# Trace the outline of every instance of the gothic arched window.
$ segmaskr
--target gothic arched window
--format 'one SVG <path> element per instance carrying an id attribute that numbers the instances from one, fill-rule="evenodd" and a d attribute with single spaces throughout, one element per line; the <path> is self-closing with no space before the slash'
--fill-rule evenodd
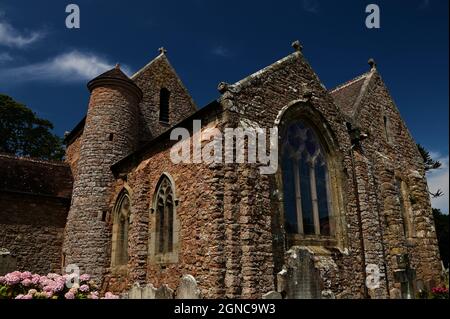
<path id="1" fill-rule="evenodd" d="M 170 92 L 167 88 L 162 88 L 160 92 L 160 108 L 159 119 L 160 121 L 165 123 L 169 123 L 170 117 L 169 119 L 170 97 Z"/>
<path id="2" fill-rule="evenodd" d="M 282 159 L 283 185 L 285 220 L 286 232 L 293 234 L 324 236 L 330 236 L 334 235 L 331 220 L 331 211 L 332 209 L 329 172 L 327 154 L 313 128 L 303 121 L 296 121 L 288 125 L 282 140 Z"/>
<path id="3" fill-rule="evenodd" d="M 113 213 L 113 229 L 112 252 L 112 265 L 117 266 L 126 265 L 128 262 L 128 235 L 130 220 L 130 197 L 126 191 L 122 191 L 117 200 Z"/>
<path id="4" fill-rule="evenodd" d="M 174 196 L 172 186 L 170 181 L 165 175 L 160 182 L 156 197 L 156 224 L 155 222 L 156 230 L 156 254 L 162 254 L 173 252 L 174 215 Z"/>
<path id="5" fill-rule="evenodd" d="M 153 199 L 150 219 L 149 240 L 148 250 L 150 263 L 163 264 L 178 263 L 179 248 L 180 226 L 179 220 L 177 216 L 177 211 L 178 201 L 176 197 L 175 182 L 169 174 L 164 173 L 157 184 Z"/>

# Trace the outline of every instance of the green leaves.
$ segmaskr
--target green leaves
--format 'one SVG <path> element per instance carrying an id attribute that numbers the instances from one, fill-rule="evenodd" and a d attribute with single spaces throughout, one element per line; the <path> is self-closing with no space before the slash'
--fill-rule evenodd
<path id="1" fill-rule="evenodd" d="M 428 171 L 440 168 L 442 165 L 442 163 L 433 159 L 430 154 L 422 145 L 418 144 L 417 145 L 417 146 L 422 157 L 425 165 L 425 170 Z"/>
<path id="2" fill-rule="evenodd" d="M 0 94 L 0 152 L 12 154 L 19 156 L 32 157 L 39 158 L 45 160 L 62 160 L 65 152 L 62 143 L 62 139 L 52 133 L 53 125 L 50 121 L 40 118 L 30 109 L 24 105 L 17 102 L 7 95 Z"/>

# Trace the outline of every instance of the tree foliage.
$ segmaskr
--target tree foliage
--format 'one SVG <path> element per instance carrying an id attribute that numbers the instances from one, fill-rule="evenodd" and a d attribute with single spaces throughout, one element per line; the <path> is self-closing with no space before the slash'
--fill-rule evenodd
<path id="1" fill-rule="evenodd" d="M 0 94 L 0 152 L 12 154 L 19 156 L 39 158 L 45 160 L 62 160 L 64 156 L 64 150 L 61 138 L 52 133 L 53 125 L 50 121 L 40 118 L 30 109 L 24 105 L 17 102 L 7 95 Z"/>
<path id="2" fill-rule="evenodd" d="M 417 145 L 418 149 L 423 159 L 426 173 L 427 172 L 437 169 L 441 168 L 442 164 L 442 163 L 437 160 L 434 160 L 431 155 L 422 145 L 418 144 Z M 434 193 L 430 192 L 430 194 L 433 198 L 437 198 L 443 196 L 444 194 L 441 189 L 439 189 Z"/>
<path id="3" fill-rule="evenodd" d="M 433 209 L 433 213 L 435 222 L 436 230 L 441 258 L 446 268 L 448 268 L 449 264 L 449 215 L 444 215 L 440 209 Z"/>
<path id="4" fill-rule="evenodd" d="M 436 160 L 434 160 L 430 154 L 422 145 L 418 144 L 417 145 L 417 146 L 422 157 L 425 165 L 425 171 L 428 171 L 440 168 L 442 165 L 442 163 Z"/>

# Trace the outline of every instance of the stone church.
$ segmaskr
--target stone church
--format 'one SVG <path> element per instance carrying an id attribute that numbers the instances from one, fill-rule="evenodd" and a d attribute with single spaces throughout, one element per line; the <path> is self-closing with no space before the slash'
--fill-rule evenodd
<path id="1" fill-rule="evenodd" d="M 303 55 L 299 41 L 293 43 L 294 52 L 269 66 L 233 84 L 220 83 L 218 99 L 199 109 L 168 60 L 165 50 L 130 78 L 118 66 L 88 82 L 90 98 L 86 116 L 65 138 L 67 148 L 66 163 L 52 163 L 0 155 L 0 247 L 4 248 L 17 268 L 37 272 L 64 271 L 66 265 L 77 264 L 83 273 L 93 274 L 105 290 L 123 294 L 136 283 L 164 288 L 176 292 L 184 275 L 194 279 L 201 298 L 414 298 L 419 290 L 439 284 L 442 270 L 423 161 L 414 142 L 372 59 L 367 72 L 331 90 L 326 89 Z M 179 127 L 193 131 L 193 120 L 201 120 L 201 132 L 215 129 L 255 127 L 278 129 L 279 161 L 277 173 L 270 175 L 260 174 L 258 163 L 215 163 L 173 164 L 170 155 L 172 146 L 177 142 L 170 138 L 172 129 Z"/>

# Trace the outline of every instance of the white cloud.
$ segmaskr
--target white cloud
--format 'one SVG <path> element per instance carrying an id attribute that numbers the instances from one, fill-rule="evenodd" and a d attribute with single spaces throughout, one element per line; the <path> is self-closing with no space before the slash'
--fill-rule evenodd
<path id="1" fill-rule="evenodd" d="M 42 31 L 28 32 L 28 34 L 23 33 L 17 30 L 9 24 L 5 22 L 0 22 L 0 45 L 10 47 L 23 48 L 43 38 L 44 34 Z"/>
<path id="2" fill-rule="evenodd" d="M 443 156 L 436 152 L 430 152 L 431 157 L 438 160 L 442 163 L 442 167 L 439 169 L 430 171 L 427 175 L 428 183 L 430 192 L 434 193 L 440 190 L 445 194 L 441 197 L 432 199 L 432 207 L 440 209 L 447 214 L 449 213 L 449 156 Z"/>
<path id="3" fill-rule="evenodd" d="M 318 0 L 302 0 L 302 6 L 304 10 L 310 13 L 318 13 L 320 5 Z"/>
<path id="4" fill-rule="evenodd" d="M 110 63 L 106 60 L 92 53 L 86 53 L 78 51 L 72 51 L 57 56 L 47 61 L 11 68 L 4 70 L 0 73 L 0 82 L 9 83 L 13 83 L 35 81 L 49 81 L 72 82 L 83 81 L 92 79 L 102 73 L 112 68 L 114 64 Z M 125 73 L 130 74 L 129 70 L 126 66 L 121 68 Z"/>
<path id="5" fill-rule="evenodd" d="M 4 52 L 5 53 L 0 53 L 0 63 L 9 62 L 13 60 L 12 56 L 8 53 Z"/>
<path id="6" fill-rule="evenodd" d="M 229 57 L 233 56 L 232 55 L 231 51 L 227 48 L 221 45 L 218 45 L 212 49 L 212 53 L 217 56 L 225 58 Z"/>

